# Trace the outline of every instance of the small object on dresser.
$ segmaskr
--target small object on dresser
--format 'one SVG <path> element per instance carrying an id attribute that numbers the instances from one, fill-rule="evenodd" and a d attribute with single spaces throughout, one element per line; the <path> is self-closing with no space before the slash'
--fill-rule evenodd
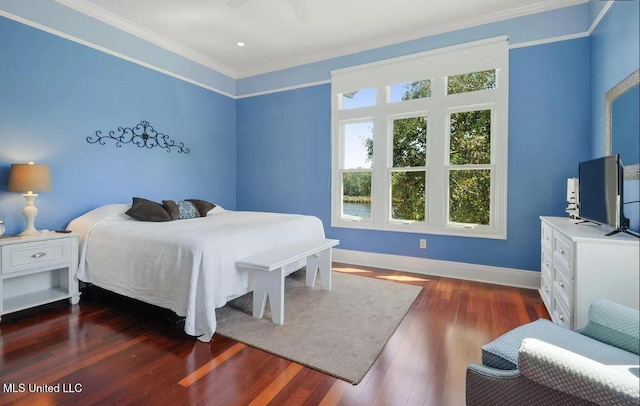
<path id="1" fill-rule="evenodd" d="M 568 214 L 570 219 L 579 219 L 579 213 L 578 209 L 579 205 L 579 179 L 575 178 L 568 178 L 567 181 L 567 200 L 568 204 L 565 210 Z"/>
<path id="2" fill-rule="evenodd" d="M 2 220 L 0 220 L 0 236 L 2 236 L 5 232 L 5 228 L 4 224 Z"/>
<path id="3" fill-rule="evenodd" d="M 63 229 L 59 230 L 55 230 L 56 233 L 69 233 L 73 232 L 70 230 Z"/>

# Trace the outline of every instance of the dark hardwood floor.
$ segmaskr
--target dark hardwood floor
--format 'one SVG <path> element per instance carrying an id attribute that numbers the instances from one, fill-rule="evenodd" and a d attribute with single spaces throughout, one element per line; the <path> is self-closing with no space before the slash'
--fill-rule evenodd
<path id="1" fill-rule="evenodd" d="M 215 334 L 212 343 L 202 343 L 185 335 L 179 320 L 169 312 L 96 289 L 85 291 L 78 306 L 63 303 L 3 317 L 0 327 L 0 385 L 0 404 L 34 405 L 41 404 L 67 404 L 252 405 L 464 405 L 466 365 L 480 361 L 480 347 L 510 329 L 542 317 L 549 318 L 537 291 L 451 279 L 334 264 L 333 270 L 422 286 L 423 290 L 363 381 L 355 386 L 314 370 Z M 59 388 L 60 392 L 33 392 L 35 384 L 40 390 Z"/>

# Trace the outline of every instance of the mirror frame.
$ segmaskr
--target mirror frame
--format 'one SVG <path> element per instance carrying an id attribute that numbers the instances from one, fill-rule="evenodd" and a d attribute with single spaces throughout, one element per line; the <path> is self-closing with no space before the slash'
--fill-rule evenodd
<path id="1" fill-rule="evenodd" d="M 612 151 L 612 135 L 611 108 L 613 101 L 632 88 L 640 83 L 640 70 L 636 70 L 608 91 L 605 93 L 605 155 L 611 155 Z M 633 164 L 624 167 L 624 179 L 640 179 L 640 164 Z"/>

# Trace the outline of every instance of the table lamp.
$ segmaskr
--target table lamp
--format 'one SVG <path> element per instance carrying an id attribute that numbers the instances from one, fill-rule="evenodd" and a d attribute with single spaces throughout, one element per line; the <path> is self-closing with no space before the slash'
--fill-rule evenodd
<path id="1" fill-rule="evenodd" d="M 26 205 L 23 211 L 26 221 L 26 228 L 19 234 L 22 236 L 28 236 L 40 234 L 34 224 L 38 211 L 34 204 L 35 198 L 39 195 L 32 192 L 51 191 L 51 186 L 50 171 L 48 165 L 37 165 L 30 161 L 28 164 L 12 164 L 9 178 L 8 191 L 13 192 L 26 192 L 23 196 L 26 200 Z"/>

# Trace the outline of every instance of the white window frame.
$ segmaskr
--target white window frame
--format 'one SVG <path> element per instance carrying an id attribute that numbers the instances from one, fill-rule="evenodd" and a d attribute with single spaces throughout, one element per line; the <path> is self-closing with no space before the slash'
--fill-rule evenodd
<path id="1" fill-rule="evenodd" d="M 508 81 L 509 76 L 507 36 L 489 39 L 343 69 L 332 71 L 332 113 L 331 118 L 332 138 L 332 185 L 331 226 L 339 227 L 501 239 L 506 239 L 507 225 Z M 456 224 L 448 221 L 449 193 L 449 118 L 452 113 L 491 108 L 491 164 L 469 166 L 475 168 L 491 169 L 490 225 Z M 393 119 L 413 116 L 427 116 L 427 124 L 426 203 L 425 221 L 392 220 L 390 216 L 393 133 Z M 359 221 L 342 217 L 342 164 L 341 128 L 344 123 L 360 121 L 374 117 L 374 152 L 372 172 L 372 219 Z M 496 69 L 496 88 L 450 95 L 446 95 L 446 78 L 449 76 Z M 389 87 L 394 84 L 411 82 L 431 78 L 431 97 L 391 103 Z M 342 110 L 341 105 L 341 94 L 367 88 L 376 88 L 376 105 Z"/>

